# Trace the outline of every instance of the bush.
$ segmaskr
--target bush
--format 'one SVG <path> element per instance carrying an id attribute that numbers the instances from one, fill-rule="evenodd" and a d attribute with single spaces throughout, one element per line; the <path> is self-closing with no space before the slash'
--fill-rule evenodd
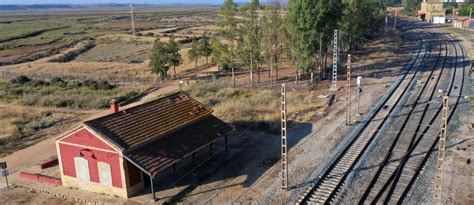
<path id="1" fill-rule="evenodd" d="M 107 82 L 109 81 L 101 81 L 99 85 L 99 89 L 110 90 L 114 88 L 115 86 L 112 85 Z"/>
<path id="2" fill-rule="evenodd" d="M 52 85 L 60 87 L 65 87 L 67 86 L 67 82 L 66 82 L 60 78 L 56 77 L 57 78 L 53 78 L 50 82 Z"/>
<path id="3" fill-rule="evenodd" d="M 29 82 L 26 84 L 33 87 L 37 87 L 44 86 L 46 84 L 50 84 L 42 80 L 33 80 Z"/>
<path id="4" fill-rule="evenodd" d="M 115 88 L 115 86 L 108 83 L 108 81 L 103 81 L 99 82 L 91 80 L 87 80 L 82 84 L 92 89 L 96 90 L 101 89 L 106 90 L 110 90 Z"/>
<path id="5" fill-rule="evenodd" d="M 40 129 L 48 128 L 49 127 L 53 126 L 56 122 L 56 120 L 52 117 L 47 117 L 40 119 L 40 120 L 28 122 L 28 123 L 20 127 L 20 131 L 23 136 L 26 136 L 34 134 L 34 133 Z"/>
<path id="6" fill-rule="evenodd" d="M 21 75 L 22 76 L 18 76 L 17 78 L 11 80 L 10 82 L 16 84 L 20 84 L 22 85 L 26 83 L 31 81 L 32 80 L 27 77 L 28 76 Z"/>
<path id="7" fill-rule="evenodd" d="M 67 88 L 72 89 L 78 88 L 82 86 L 82 83 L 78 81 L 72 80 L 74 81 L 69 81 L 67 84 Z"/>
<path id="8" fill-rule="evenodd" d="M 97 90 L 99 88 L 99 84 L 95 81 L 91 80 L 88 80 L 84 81 L 83 85 L 84 85 L 92 89 Z"/>

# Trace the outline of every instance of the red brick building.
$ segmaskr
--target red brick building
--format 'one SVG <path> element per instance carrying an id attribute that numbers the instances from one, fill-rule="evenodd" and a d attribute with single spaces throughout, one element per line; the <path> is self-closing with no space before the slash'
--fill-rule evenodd
<path id="1" fill-rule="evenodd" d="M 227 143 L 227 134 L 233 129 L 212 115 L 212 110 L 184 93 L 180 92 L 144 104 L 120 111 L 116 103 L 111 103 L 112 114 L 86 121 L 80 126 L 63 135 L 56 139 L 56 145 L 63 186 L 72 187 L 100 193 L 115 195 L 127 198 L 145 188 L 145 180 L 153 180 L 160 172 L 172 166 L 208 146 L 211 147 L 213 142 L 224 136 Z M 153 185 L 151 187 L 154 198 Z"/>

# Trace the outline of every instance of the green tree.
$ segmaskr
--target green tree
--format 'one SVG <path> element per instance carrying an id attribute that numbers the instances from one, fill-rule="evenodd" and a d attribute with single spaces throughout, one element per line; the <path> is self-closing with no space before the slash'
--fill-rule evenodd
<path id="1" fill-rule="evenodd" d="M 150 55 L 150 60 L 149 67 L 153 73 L 158 74 L 162 80 L 167 77 L 167 73 L 169 69 L 168 52 L 167 44 L 160 41 L 159 37 L 155 39 L 153 47 L 151 57 Z"/>
<path id="2" fill-rule="evenodd" d="M 318 2 L 317 11 L 317 27 L 320 28 L 319 37 L 318 44 L 320 48 L 318 53 L 320 58 L 320 66 L 322 63 L 323 73 L 327 68 L 327 57 L 332 54 L 333 50 L 330 42 L 333 42 L 334 35 L 334 30 L 338 29 L 338 25 L 341 19 L 342 13 L 342 6 L 340 0 L 322 0 Z M 338 36 L 341 36 L 340 32 Z"/>
<path id="3" fill-rule="evenodd" d="M 344 35 L 348 40 L 348 50 L 352 50 L 354 46 L 357 46 L 360 42 L 369 38 L 371 33 L 375 32 L 379 27 L 373 25 L 379 25 L 383 21 L 384 15 L 383 8 L 381 4 L 375 4 L 370 2 L 370 0 L 349 0 L 348 4 L 344 10 L 341 25 L 341 30 Z"/>
<path id="4" fill-rule="evenodd" d="M 403 0 L 403 12 L 407 15 L 413 15 L 415 14 L 417 10 L 417 6 L 419 3 L 419 1 L 417 0 Z"/>
<path id="5" fill-rule="evenodd" d="M 237 10 L 237 4 L 235 4 L 233 0 L 225 0 L 224 3 L 219 12 L 219 16 L 222 18 L 217 22 L 217 32 L 220 36 L 224 38 L 224 42 L 229 43 L 229 49 L 226 50 L 227 54 L 225 55 L 229 56 L 230 62 L 229 64 L 231 68 L 232 74 L 232 82 L 235 87 L 235 69 L 233 64 L 234 56 L 234 44 L 236 40 L 237 34 L 237 21 L 235 17 Z"/>
<path id="6" fill-rule="evenodd" d="M 205 34 L 203 38 L 199 40 L 200 47 L 200 51 L 201 55 L 202 56 L 206 58 L 206 65 L 208 65 L 208 59 L 211 55 L 212 54 L 212 50 L 211 46 L 209 42 L 209 39 L 206 34 Z"/>
<path id="7" fill-rule="evenodd" d="M 174 37 L 170 37 L 169 39 L 168 46 L 168 64 L 171 66 L 173 66 L 174 73 L 174 77 L 176 80 L 177 76 L 176 71 L 176 67 L 180 65 L 182 62 L 182 58 L 180 52 L 179 54 L 180 48 L 180 47 L 177 42 L 176 42 Z"/>
<path id="8" fill-rule="evenodd" d="M 190 50 L 188 50 L 188 57 L 190 61 L 194 61 L 194 65 L 195 75 L 197 78 L 198 61 L 201 55 L 201 50 L 198 41 L 193 40 L 192 45 Z"/>
<path id="9" fill-rule="evenodd" d="M 253 87 L 254 81 L 253 75 L 254 69 L 254 65 L 256 65 L 258 71 L 258 61 L 260 57 L 260 35 L 261 37 L 260 27 L 258 21 L 258 16 L 257 11 L 260 7 L 259 0 L 252 0 L 252 2 L 241 9 L 244 19 L 242 23 L 239 28 L 240 35 L 239 40 L 239 56 L 242 62 L 249 68 L 249 72 L 250 82 Z"/>
<path id="10" fill-rule="evenodd" d="M 228 49 L 228 45 L 223 43 L 216 38 L 213 38 L 211 41 L 212 54 L 211 55 L 211 62 L 217 65 L 219 71 L 229 66 L 230 62 L 230 57 L 227 55 L 229 54 Z"/>
<path id="11" fill-rule="evenodd" d="M 471 11 L 474 12 L 474 3 L 465 3 L 461 5 L 459 9 L 459 15 L 462 16 L 469 16 L 471 13 Z M 473 13 L 472 15 L 474 15 Z"/>
<path id="12" fill-rule="evenodd" d="M 288 20 L 292 23 L 288 25 L 292 27 L 291 30 L 295 33 L 294 40 L 296 55 L 296 64 L 298 70 L 307 71 L 311 69 L 314 65 L 313 61 L 313 57 L 317 52 L 319 44 L 319 39 L 321 30 L 324 26 L 320 26 L 324 23 L 318 23 L 319 14 L 318 9 L 321 9 L 321 7 L 318 8 L 321 0 L 293 0 L 289 2 Z"/>
<path id="13" fill-rule="evenodd" d="M 285 36 L 289 34 L 289 32 L 286 32 L 284 25 L 283 17 L 281 16 L 279 11 L 282 5 L 276 3 L 266 6 L 264 16 L 260 19 L 260 23 L 262 26 L 262 32 L 263 52 L 267 60 L 269 67 L 269 76 L 272 83 L 273 83 L 273 70 L 275 70 L 276 77 L 276 81 L 278 81 L 278 64 L 282 53 L 283 47 L 283 43 Z M 292 44 L 289 40 L 286 45 L 290 45 Z M 289 35 L 287 38 L 291 38 Z"/>

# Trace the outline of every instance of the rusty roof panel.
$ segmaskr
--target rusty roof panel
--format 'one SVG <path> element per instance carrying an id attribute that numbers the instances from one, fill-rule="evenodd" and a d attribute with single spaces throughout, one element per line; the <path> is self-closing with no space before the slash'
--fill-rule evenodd
<path id="1" fill-rule="evenodd" d="M 196 122 L 168 135 L 162 137 L 153 142 L 145 144 L 136 149 L 124 152 L 125 155 L 153 175 L 155 175 L 160 171 L 169 167 L 196 151 L 209 144 L 215 141 L 220 137 L 230 132 L 233 129 L 228 125 L 212 115 Z"/>
<path id="2" fill-rule="evenodd" d="M 124 150 L 133 149 L 148 142 L 154 141 L 161 137 L 171 133 L 200 119 L 211 115 L 212 110 L 184 93 L 179 92 L 144 104 L 143 104 L 105 116 L 84 122 L 89 127 L 96 131 L 117 144 Z"/>

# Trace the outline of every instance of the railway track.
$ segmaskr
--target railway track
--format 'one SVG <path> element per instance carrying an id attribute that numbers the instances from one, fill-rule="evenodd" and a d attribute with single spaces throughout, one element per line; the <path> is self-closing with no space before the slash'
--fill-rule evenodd
<path id="1" fill-rule="evenodd" d="M 376 203 L 384 197 L 386 202 L 391 199 L 396 199 L 398 195 L 393 197 L 393 188 L 388 189 L 391 183 L 396 176 L 404 158 L 408 157 L 407 153 L 413 146 L 418 132 L 422 125 L 430 127 L 432 125 L 423 125 L 424 119 L 429 111 L 432 106 L 430 102 L 436 94 L 436 90 L 440 88 L 438 85 L 445 69 L 448 56 L 448 46 L 446 41 L 443 40 L 439 43 L 440 49 L 439 51 L 441 56 L 441 52 L 446 52 L 443 56 L 436 59 L 436 62 L 432 68 L 426 75 L 424 84 L 419 93 L 414 93 L 416 96 L 413 101 L 406 104 L 404 112 L 406 113 L 405 117 L 401 119 L 400 127 L 396 126 L 391 127 L 396 129 L 392 132 L 386 133 L 386 137 L 390 138 L 389 134 L 395 134 L 394 139 L 383 160 L 359 202 L 360 204 L 368 202 L 372 203 Z M 441 68 L 438 73 L 435 73 L 439 64 L 442 64 Z M 439 36 L 438 34 L 433 34 L 433 38 Z M 444 44 L 444 51 L 441 49 Z M 417 128 L 411 127 L 413 124 Z M 420 156 L 415 156 L 415 158 L 420 158 Z"/>
<path id="2" fill-rule="evenodd" d="M 399 203 L 403 202 L 407 196 L 413 185 L 423 170 L 428 160 L 434 151 L 436 146 L 438 143 L 440 133 L 436 131 L 436 135 L 425 135 L 432 126 L 427 126 L 423 131 L 419 137 L 408 151 L 404 160 L 397 170 L 395 177 L 390 189 L 387 194 L 386 202 L 388 202 L 396 196 Z M 455 49 L 454 71 L 447 91 L 448 96 L 453 96 L 454 98 L 450 100 L 451 109 L 449 109 L 448 124 L 451 120 L 461 100 L 463 95 L 465 75 L 467 66 L 459 63 L 465 62 L 465 53 L 459 42 L 452 42 Z M 438 119 L 442 109 L 441 105 L 436 111 L 435 115 L 431 118 L 429 124 L 431 125 Z M 420 159 L 411 157 L 409 157 L 414 154 L 422 156 Z M 424 137 L 422 136 L 431 136 L 435 139 Z M 409 174 L 411 168 L 414 174 Z M 408 167 L 408 172 L 403 170 Z M 439 130 L 436 125 L 434 129 Z M 419 153 L 425 153 L 424 155 L 420 155 Z"/>
<path id="3" fill-rule="evenodd" d="M 305 192 L 303 196 L 298 200 L 297 204 L 326 203 L 331 202 L 345 182 L 345 180 L 350 172 L 364 153 L 369 145 L 377 134 L 383 129 L 385 124 L 389 121 L 389 117 L 399 105 L 404 95 L 414 84 L 415 77 L 431 52 L 431 43 L 425 40 L 424 36 L 418 34 L 420 39 L 420 45 L 415 59 L 410 63 L 401 77 L 393 84 L 386 97 L 381 100 L 372 113 L 369 113 L 367 118 L 362 122 L 362 128 L 356 132 L 354 137 L 342 152 L 338 155 L 334 161 L 324 172 L 317 182 L 309 189 Z"/>
<path id="4" fill-rule="evenodd" d="M 370 183 L 358 204 L 371 203 L 388 203 L 394 201 L 399 203 L 403 201 L 419 175 L 431 154 L 434 150 L 438 139 L 432 130 L 437 130 L 436 122 L 442 108 L 440 104 L 435 105 L 432 103 L 438 89 L 446 88 L 448 95 L 453 95 L 452 91 L 456 89 L 458 96 L 462 95 L 465 67 L 457 70 L 459 52 L 464 57 L 464 52 L 459 44 L 440 34 L 433 34 L 428 33 L 419 36 L 424 44 L 420 47 L 417 57 L 395 87 L 371 115 L 356 136 L 327 169 L 323 173 L 319 179 L 300 199 L 296 204 L 331 203 L 342 189 L 349 175 L 367 151 L 372 141 L 380 135 L 391 121 L 395 114 L 403 111 L 408 113 L 404 116 L 396 116 L 402 119 L 402 123 L 391 126 L 394 130 L 395 137 Z M 437 57 L 430 59 L 433 54 L 432 47 L 436 42 L 428 40 L 426 37 L 431 35 L 435 40 L 442 36 Z M 423 87 L 412 92 L 407 92 L 414 84 L 417 75 L 420 71 L 425 73 L 420 74 Z M 449 43 L 453 45 L 454 56 L 454 62 L 448 62 Z M 439 82 L 443 75 L 451 76 L 450 82 L 447 86 Z M 449 118 L 450 120 L 461 97 L 457 97 L 453 107 L 450 112 Z M 445 71 L 446 65 L 453 66 L 452 73 Z M 435 69 L 440 65 L 442 69 Z M 383 108 L 390 108 L 388 112 Z M 428 66 L 423 66 L 428 62 Z"/>

